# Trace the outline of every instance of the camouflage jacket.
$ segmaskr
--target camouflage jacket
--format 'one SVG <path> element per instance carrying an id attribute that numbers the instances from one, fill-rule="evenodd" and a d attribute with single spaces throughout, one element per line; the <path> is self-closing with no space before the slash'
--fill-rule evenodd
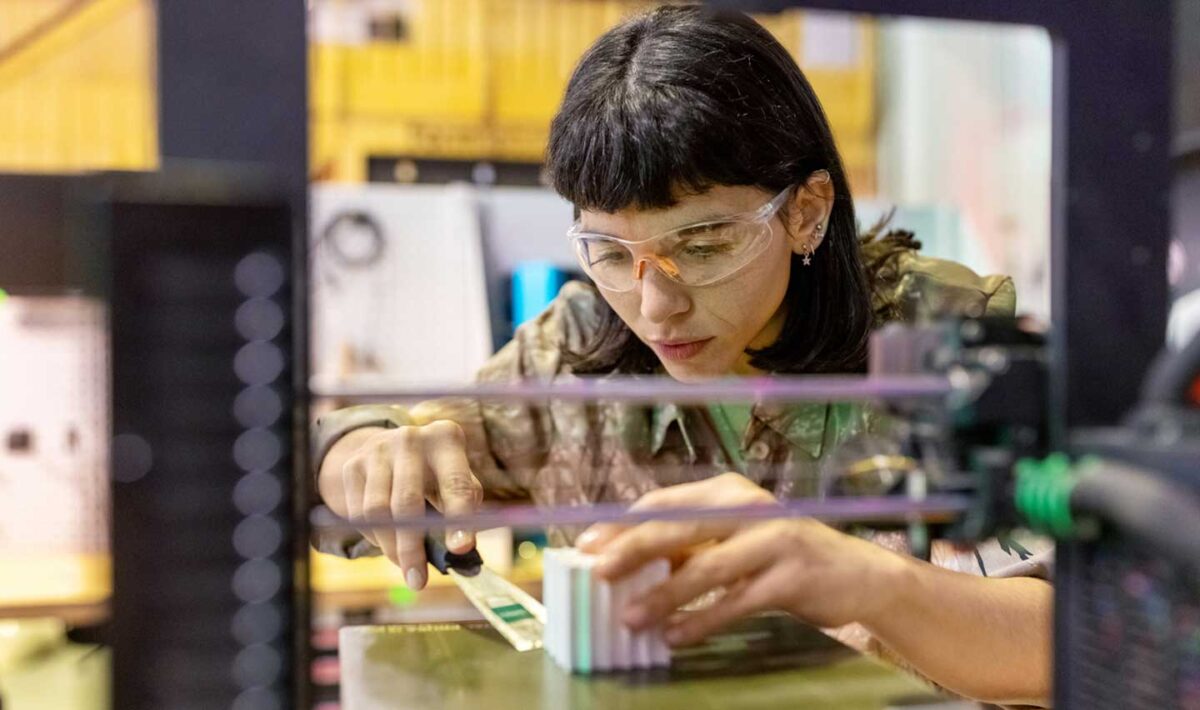
<path id="1" fill-rule="evenodd" d="M 875 429 L 882 418 L 872 406 L 856 403 L 759 404 L 745 407 L 685 407 L 669 404 L 650 407 L 613 402 L 586 403 L 559 401 L 541 403 L 440 399 L 407 407 L 396 405 L 365 405 L 333 411 L 318 420 L 314 437 L 317 465 L 336 438 L 357 427 L 370 425 L 395 426 L 449 419 L 463 426 L 473 471 L 491 499 L 529 499 L 541 506 L 574 505 L 606 501 L 631 502 L 651 489 L 735 470 L 784 497 L 817 496 L 833 452 L 845 443 Z M 880 320 L 911 319 L 923 314 L 1007 315 L 1015 310 L 1015 291 L 1008 277 L 981 277 L 959 264 L 917 255 L 911 241 L 899 241 L 902 246 L 876 257 L 875 308 Z M 514 338 L 485 364 L 476 377 L 479 382 L 504 382 L 527 378 L 543 380 L 574 377 L 563 354 L 580 351 L 596 332 L 601 296 L 588 284 L 569 282 L 545 312 L 517 330 Z M 325 535 L 316 540 L 321 551 L 350 556 L 376 553 L 359 538 Z M 571 530 L 552 530 L 552 542 L 563 544 L 574 538 Z M 864 253 L 870 262 L 870 247 L 888 242 L 864 242 Z"/>

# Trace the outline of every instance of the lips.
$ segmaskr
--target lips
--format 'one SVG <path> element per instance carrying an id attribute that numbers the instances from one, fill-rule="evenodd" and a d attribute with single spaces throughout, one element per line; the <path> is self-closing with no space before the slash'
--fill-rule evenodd
<path id="1" fill-rule="evenodd" d="M 679 361 L 690 359 L 700 353 L 713 337 L 694 340 L 652 341 L 651 346 L 660 356 L 668 360 Z"/>

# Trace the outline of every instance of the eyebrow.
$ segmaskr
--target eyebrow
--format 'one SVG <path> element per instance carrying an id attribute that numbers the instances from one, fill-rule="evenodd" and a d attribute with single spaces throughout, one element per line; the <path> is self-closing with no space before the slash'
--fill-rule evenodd
<path id="1" fill-rule="evenodd" d="M 721 217 L 707 218 L 678 227 L 670 231 L 677 231 L 681 234 L 685 235 L 690 235 L 697 232 L 707 224 L 725 220 Z"/>
<path id="2" fill-rule="evenodd" d="M 710 222 L 723 221 L 731 217 L 749 215 L 754 210 L 743 210 L 739 211 L 729 210 L 724 210 L 719 212 L 707 211 L 698 213 L 696 217 L 680 222 L 675 226 L 658 230 L 650 238 L 669 232 L 697 227 Z M 625 236 L 583 227 L 582 214 L 578 218 L 580 230 L 586 233 L 623 239 L 627 238 Z"/>

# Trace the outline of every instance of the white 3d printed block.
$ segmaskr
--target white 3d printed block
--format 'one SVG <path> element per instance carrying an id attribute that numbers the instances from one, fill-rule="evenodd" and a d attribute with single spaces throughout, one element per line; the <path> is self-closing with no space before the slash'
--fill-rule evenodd
<path id="1" fill-rule="evenodd" d="M 611 582 L 594 578 L 591 572 L 597 557 L 571 548 L 550 548 L 545 551 L 543 566 L 543 601 L 546 611 L 546 623 L 543 643 L 545 650 L 560 667 L 579 673 L 586 673 L 668 666 L 671 654 L 659 628 L 634 633 L 619 620 L 626 601 L 668 578 L 670 570 L 668 560 L 654 560 L 621 580 Z"/>

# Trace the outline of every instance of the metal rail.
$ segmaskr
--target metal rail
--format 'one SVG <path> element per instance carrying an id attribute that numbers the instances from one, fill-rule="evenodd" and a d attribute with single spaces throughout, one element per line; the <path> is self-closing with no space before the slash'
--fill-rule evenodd
<path id="1" fill-rule="evenodd" d="M 572 401 L 610 400 L 639 403 L 672 402 L 682 404 L 696 404 L 712 402 L 866 401 L 944 398 L 958 390 L 947 378 L 939 376 L 886 376 L 815 375 L 811 376 L 732 378 L 693 383 L 679 382 L 666 377 L 633 377 L 571 378 L 552 381 L 527 381 L 508 383 L 481 383 L 465 385 L 404 385 L 381 380 L 378 384 L 361 380 L 351 385 L 316 377 L 310 380 L 309 390 L 312 397 L 364 403 L 454 397 L 521 401 L 545 399 Z"/>
<path id="2" fill-rule="evenodd" d="M 649 521 L 677 521 L 730 519 L 753 520 L 806 517 L 828 522 L 893 523 L 911 523 L 915 518 L 931 522 L 945 522 L 970 508 L 971 502 L 967 496 L 941 494 L 918 500 L 893 497 L 834 498 L 820 501 L 808 499 L 787 501 L 778 505 L 630 510 L 627 504 L 615 503 L 543 508 L 531 505 L 510 506 L 484 510 L 477 513 L 448 519 L 437 515 L 417 515 L 393 519 L 352 522 L 338 516 L 324 506 L 316 508 L 310 516 L 313 528 L 328 530 L 390 529 L 401 530 L 421 530 L 457 527 L 479 530 L 500 527 L 531 529 L 555 525 L 587 525 L 600 522 L 634 524 Z"/>

